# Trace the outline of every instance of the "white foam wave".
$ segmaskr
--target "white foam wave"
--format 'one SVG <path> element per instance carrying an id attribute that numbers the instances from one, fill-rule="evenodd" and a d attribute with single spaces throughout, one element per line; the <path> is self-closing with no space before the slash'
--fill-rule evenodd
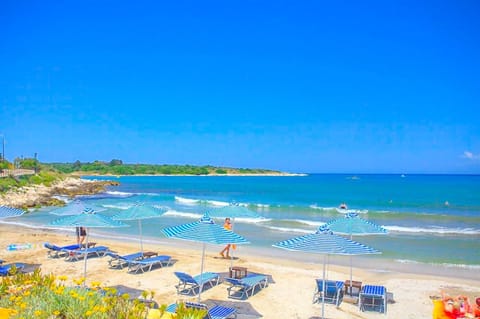
<path id="1" fill-rule="evenodd" d="M 129 197 L 135 195 L 135 193 L 126 192 L 114 191 L 108 191 L 104 193 L 111 195 L 115 197 Z"/>
<path id="2" fill-rule="evenodd" d="M 206 202 L 208 204 L 212 206 L 215 206 L 224 207 L 229 205 L 229 203 L 221 201 L 210 200 L 206 200 L 201 202 Z"/>
<path id="3" fill-rule="evenodd" d="M 308 206 L 313 209 L 324 210 L 333 210 L 337 208 L 335 207 L 326 207 L 318 206 L 317 204 L 313 204 Z"/>
<path id="4" fill-rule="evenodd" d="M 105 204 L 101 206 L 103 207 L 113 209 L 118 209 L 125 210 L 131 207 L 133 205 L 126 205 L 128 204 L 123 205 L 119 204 L 115 205 L 111 204 Z"/>
<path id="5" fill-rule="evenodd" d="M 174 216 L 188 218 L 192 218 L 197 219 L 201 218 L 202 215 L 197 213 L 185 212 L 178 211 L 174 210 L 169 210 L 163 214 L 166 216 Z"/>
<path id="6" fill-rule="evenodd" d="M 255 207 L 262 208 L 268 208 L 272 206 L 268 204 L 257 203 L 255 204 L 248 204 L 253 206 Z"/>
<path id="7" fill-rule="evenodd" d="M 415 227 L 391 226 L 382 226 L 392 232 L 397 232 L 420 233 L 443 234 L 473 235 L 480 235 L 480 229 L 466 228 L 451 228 L 437 227 L 433 226 L 429 228 Z"/>
<path id="8" fill-rule="evenodd" d="M 191 199 L 178 196 L 174 196 L 175 200 L 176 201 L 183 204 L 188 205 L 197 205 L 199 202 L 199 200 L 195 199 Z"/>
<path id="9" fill-rule="evenodd" d="M 350 209 L 346 209 L 338 208 L 339 207 L 335 208 L 337 212 L 344 214 L 351 213 L 364 214 L 368 213 L 368 210 Z"/>
<path id="10" fill-rule="evenodd" d="M 434 266 L 440 266 L 450 268 L 457 268 L 473 270 L 480 270 L 480 265 L 470 265 L 462 264 L 442 263 L 426 263 L 412 260 L 404 259 L 397 259 L 394 261 L 399 263 L 406 264 L 420 264 L 418 265 L 424 264 Z"/>
<path id="11" fill-rule="evenodd" d="M 269 229 L 283 232 L 294 233 L 303 233 L 307 234 L 312 233 L 312 230 L 302 229 L 296 228 L 292 228 L 273 226 L 264 226 Z"/>
<path id="12" fill-rule="evenodd" d="M 325 222 L 316 221 L 308 220 L 298 219 L 294 219 L 293 221 L 304 224 L 311 226 L 313 226 L 317 227 L 321 226 L 325 224 Z"/>
<path id="13" fill-rule="evenodd" d="M 201 203 L 204 204 L 211 206 L 221 207 L 228 206 L 230 203 L 222 201 L 212 200 L 195 199 L 177 196 L 175 196 L 175 201 L 187 205 L 197 205 Z"/>
<path id="14" fill-rule="evenodd" d="M 264 217 L 259 218 L 255 218 L 239 217 L 235 217 L 234 220 L 235 224 L 236 222 L 247 223 L 256 224 L 271 221 L 271 219 L 267 218 L 262 218 Z"/>

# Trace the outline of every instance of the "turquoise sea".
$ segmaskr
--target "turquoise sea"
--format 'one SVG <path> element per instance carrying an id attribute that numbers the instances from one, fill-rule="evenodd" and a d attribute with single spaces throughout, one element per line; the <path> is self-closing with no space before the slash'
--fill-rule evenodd
<path id="1" fill-rule="evenodd" d="M 169 207 L 162 218 L 151 219 L 143 223 L 144 238 L 152 242 L 165 240 L 160 233 L 161 228 L 197 220 L 205 211 L 234 202 L 249 207 L 265 218 L 261 219 L 235 219 L 235 231 L 247 238 L 252 243 L 245 249 L 275 256 L 283 252 L 270 246 L 275 242 L 314 231 L 319 226 L 332 219 L 344 217 L 336 209 L 340 203 L 345 202 L 351 210 L 358 211 L 362 217 L 385 227 L 390 234 L 375 236 L 354 236 L 354 239 L 382 251 L 380 256 L 355 258 L 356 264 L 367 267 L 383 268 L 394 271 L 411 266 L 429 266 L 439 272 L 454 269 L 477 273 L 480 268 L 480 176 L 469 175 L 366 175 L 313 174 L 304 176 L 160 176 L 83 177 L 89 179 L 108 179 L 120 182 L 120 186 L 110 187 L 107 193 L 82 197 L 86 202 L 106 208 L 105 214 L 112 214 L 128 207 L 138 201 L 153 205 Z M 42 209 L 7 222 L 23 224 L 35 227 L 41 227 L 58 216 L 50 214 L 51 208 Z M 135 240 L 138 236 L 137 222 L 131 222 L 131 227 L 100 231 L 104 235 L 112 235 Z M 313 262 L 319 257 L 298 254 L 294 257 Z M 333 257 L 334 262 L 348 264 L 349 260 Z"/>

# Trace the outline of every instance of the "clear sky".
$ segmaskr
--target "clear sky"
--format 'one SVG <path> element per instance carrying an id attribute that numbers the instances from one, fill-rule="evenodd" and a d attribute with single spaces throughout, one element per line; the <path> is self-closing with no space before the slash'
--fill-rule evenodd
<path id="1" fill-rule="evenodd" d="M 426 1 L 248 1 L 27 1 L 3 0 L 0 5 L 0 138 L 4 136 L 6 159 L 37 156 L 41 162 L 64 162 L 120 159 L 128 163 L 184 164 L 276 169 L 289 172 L 352 173 L 480 173 L 480 2 L 476 0 Z"/>

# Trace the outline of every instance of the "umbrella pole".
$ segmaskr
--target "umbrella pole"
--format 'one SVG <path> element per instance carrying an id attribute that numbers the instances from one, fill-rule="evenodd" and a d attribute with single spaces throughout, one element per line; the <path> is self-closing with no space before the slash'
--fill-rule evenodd
<path id="1" fill-rule="evenodd" d="M 87 257 L 88 253 L 85 253 L 84 256 L 84 270 L 83 283 L 83 287 L 87 286 L 86 285 L 86 281 L 87 263 Z M 86 228 L 86 234 L 87 232 L 86 240 L 86 244 L 85 249 L 88 249 L 89 245 L 89 229 Z M 82 249 L 82 247 L 79 248 Z"/>
<path id="2" fill-rule="evenodd" d="M 325 291 L 326 269 L 326 260 L 327 256 L 325 254 L 324 256 L 323 273 L 322 290 L 322 319 L 324 319 L 324 315 L 325 297 Z"/>
<path id="3" fill-rule="evenodd" d="M 233 245 L 234 244 L 231 244 L 230 247 L 230 252 L 231 256 L 230 261 L 230 270 L 233 266 L 234 253 L 233 250 L 234 252 Z M 236 218 L 232 217 L 232 227 L 231 231 L 233 232 L 234 229 L 235 219 Z"/>
<path id="4" fill-rule="evenodd" d="M 139 225 L 140 240 L 141 252 L 143 256 L 143 247 L 142 232 L 142 224 L 140 218 L 138 221 Z"/>
<path id="5" fill-rule="evenodd" d="M 351 265 L 350 270 L 350 296 L 353 296 L 353 290 L 352 292 L 353 287 L 352 278 L 353 278 L 352 274 L 353 262 L 353 258 L 351 254 L 350 257 L 350 267 Z"/>
<path id="6" fill-rule="evenodd" d="M 201 266 L 200 279 L 200 285 L 198 298 L 198 302 L 200 302 L 201 297 L 201 293 L 203 289 L 203 278 L 204 262 L 205 252 L 206 244 L 204 241 L 203 245 L 202 256 Z"/>
<path id="7" fill-rule="evenodd" d="M 353 264 L 352 255 L 350 255 L 350 295 L 352 298 L 353 294 L 353 287 L 352 278 L 353 280 L 352 272 Z M 351 222 L 350 224 L 350 240 L 353 240 L 353 233 L 351 227 Z"/>

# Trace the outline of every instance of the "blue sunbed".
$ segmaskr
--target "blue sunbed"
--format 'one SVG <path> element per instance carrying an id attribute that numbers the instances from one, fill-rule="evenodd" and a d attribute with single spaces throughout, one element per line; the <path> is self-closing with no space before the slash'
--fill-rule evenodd
<path id="1" fill-rule="evenodd" d="M 335 304 L 338 308 L 343 301 L 344 291 L 344 281 L 325 280 L 321 279 L 316 279 L 316 287 L 313 298 L 313 303 L 322 302 L 322 297 L 325 302 Z M 321 293 L 324 291 L 325 289 L 325 293 Z"/>
<path id="2" fill-rule="evenodd" d="M 95 246 L 97 247 L 92 247 L 88 248 L 72 250 L 64 249 L 63 251 L 67 252 L 66 256 L 66 260 L 69 261 L 77 261 L 84 258 L 86 254 L 87 258 L 92 256 L 97 257 L 101 257 L 105 256 L 108 251 L 110 251 L 108 247 L 104 246 Z"/>
<path id="3" fill-rule="evenodd" d="M 110 251 L 105 254 L 110 257 L 112 258 L 108 261 L 110 267 L 112 268 L 116 268 L 121 269 L 126 265 L 128 265 L 132 262 L 140 259 L 143 258 L 143 253 L 141 252 L 134 253 L 126 255 L 120 255 L 116 253 Z"/>
<path id="4" fill-rule="evenodd" d="M 79 249 L 81 245 L 75 244 L 63 246 L 59 246 L 46 242 L 45 244 L 44 242 L 44 247 L 48 249 L 47 253 L 48 257 L 53 258 L 65 257 L 67 250 L 72 250 Z"/>
<path id="5" fill-rule="evenodd" d="M 14 269 L 16 269 L 16 272 L 20 272 L 21 271 L 25 268 L 25 264 L 23 263 L 10 263 L 12 264 L 0 265 L 0 276 L 5 276 L 9 275 L 13 273 Z"/>
<path id="6" fill-rule="evenodd" d="M 256 274 L 252 273 L 240 279 L 232 278 L 225 278 L 225 281 L 229 283 L 231 286 L 227 288 L 229 298 L 242 299 L 246 299 L 250 296 L 254 294 L 256 288 L 262 289 L 268 286 L 268 279 L 266 275 Z"/>
<path id="7" fill-rule="evenodd" d="M 189 295 L 192 294 L 196 294 L 200 292 L 204 289 L 207 284 L 211 287 L 219 284 L 220 277 L 218 273 L 208 272 L 204 272 L 203 274 L 192 276 L 186 273 L 180 272 L 173 272 L 179 280 L 179 283 L 175 286 L 178 294 L 185 294 Z"/>
<path id="8" fill-rule="evenodd" d="M 149 257 L 151 258 L 139 259 L 128 262 L 128 272 L 134 273 L 138 273 L 141 269 L 142 272 L 151 271 L 155 266 L 159 266 L 161 267 L 166 266 L 170 266 L 172 261 L 171 256 L 165 255 L 158 255 L 160 256 Z"/>
<path id="9" fill-rule="evenodd" d="M 370 285 L 363 286 L 359 295 L 359 307 L 361 311 L 376 311 L 382 313 L 386 313 L 387 309 L 387 291 L 386 287 L 382 286 Z"/>
<path id="10" fill-rule="evenodd" d="M 208 308 L 205 304 L 192 302 L 186 302 L 185 305 L 186 308 L 190 308 L 204 310 L 208 313 L 203 319 L 224 319 L 237 318 L 237 314 L 235 308 L 226 307 L 218 305 L 216 305 L 212 308 Z M 176 304 L 172 304 L 167 307 L 166 312 L 171 313 L 175 313 L 177 309 L 178 305 Z"/>

